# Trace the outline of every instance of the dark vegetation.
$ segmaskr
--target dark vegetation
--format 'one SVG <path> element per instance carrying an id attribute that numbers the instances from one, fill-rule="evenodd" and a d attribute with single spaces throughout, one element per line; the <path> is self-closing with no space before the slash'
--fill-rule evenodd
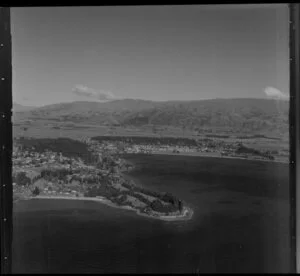
<path id="1" fill-rule="evenodd" d="M 40 191 L 38 187 L 35 187 L 32 193 L 34 194 L 32 195 L 36 195 L 36 196 L 40 194 Z"/>
<path id="2" fill-rule="evenodd" d="M 94 161 L 94 157 L 92 153 L 88 150 L 88 146 L 86 144 L 79 141 L 67 138 L 56 138 L 58 139 L 42 138 L 38 139 L 32 138 L 23 138 L 18 139 L 18 143 L 22 145 L 24 150 L 28 150 L 29 151 L 33 150 L 40 153 L 44 152 L 48 150 L 58 153 L 62 153 L 65 156 L 71 158 L 80 158 L 87 163 L 90 163 Z"/>
<path id="3" fill-rule="evenodd" d="M 12 180 L 14 184 L 15 183 L 20 186 L 26 186 L 30 184 L 31 184 L 31 179 L 28 177 L 27 176 L 25 172 L 20 172 L 16 173 L 16 174 L 12 176 Z"/>
<path id="4" fill-rule="evenodd" d="M 124 188 L 125 187 L 129 189 L 121 191 L 115 188 L 107 182 L 103 181 L 100 186 L 98 185 L 90 186 L 87 191 L 84 195 L 87 197 L 91 197 L 102 196 L 106 198 L 119 205 L 128 205 L 132 206 L 131 202 L 127 200 L 127 196 L 131 196 L 146 204 L 146 207 L 140 211 L 145 211 L 146 209 L 151 210 L 162 213 L 167 213 L 179 211 L 182 211 L 183 203 L 176 197 L 169 193 L 160 193 L 153 191 L 148 190 L 134 185 L 123 183 Z M 149 201 L 144 195 L 148 195 L 157 198 L 153 201 Z M 164 205 L 162 201 L 166 203 Z"/>
<path id="5" fill-rule="evenodd" d="M 64 180 L 66 176 L 72 173 L 72 171 L 67 169 L 63 169 L 65 168 L 61 169 L 53 170 L 49 169 L 45 169 L 41 171 L 41 177 L 45 179 L 52 178 L 57 178 L 59 180 Z"/>
<path id="6" fill-rule="evenodd" d="M 236 149 L 235 153 L 238 154 L 247 154 L 259 156 L 267 158 L 271 160 L 274 160 L 274 156 L 272 156 L 270 151 L 260 151 L 256 149 L 250 148 L 243 145 L 241 145 Z"/>
<path id="7" fill-rule="evenodd" d="M 98 175 L 89 175 L 84 177 L 80 177 L 80 176 L 75 174 L 80 172 L 80 170 L 76 171 L 77 170 L 59 169 L 45 169 L 41 171 L 40 177 L 46 180 L 55 182 L 58 181 L 68 182 L 77 181 L 81 184 L 93 184 L 98 183 L 101 179 L 102 181 L 102 176 Z M 71 176 L 68 181 L 67 176 Z"/>
<path id="8" fill-rule="evenodd" d="M 125 183 L 124 182 L 123 186 L 129 189 L 133 196 L 139 199 L 143 202 L 147 204 L 148 207 L 155 211 L 165 213 L 179 211 L 183 210 L 182 209 L 182 203 L 178 198 L 173 195 L 169 193 L 161 193 L 142 188 L 131 184 Z M 151 202 L 140 194 L 148 195 L 157 199 L 152 202 Z M 168 204 L 166 205 L 161 203 L 163 202 L 162 201 Z"/>

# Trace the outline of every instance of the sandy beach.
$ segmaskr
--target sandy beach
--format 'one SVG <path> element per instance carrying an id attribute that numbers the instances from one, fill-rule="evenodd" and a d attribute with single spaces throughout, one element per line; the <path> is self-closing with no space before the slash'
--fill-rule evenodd
<path id="1" fill-rule="evenodd" d="M 31 197 L 24 199 L 26 200 L 43 199 L 56 199 L 71 200 L 75 200 L 92 201 L 102 203 L 107 205 L 108 206 L 112 207 L 126 210 L 135 211 L 138 215 L 143 216 L 149 218 L 157 219 L 165 221 L 173 221 L 188 220 L 192 218 L 193 214 L 193 210 L 188 207 L 184 207 L 184 211 L 182 215 L 178 216 L 155 216 L 149 215 L 145 213 L 142 213 L 138 210 L 130 206 L 120 206 L 115 204 L 109 200 L 103 197 L 79 197 L 59 196 L 38 195 L 38 196 Z"/>

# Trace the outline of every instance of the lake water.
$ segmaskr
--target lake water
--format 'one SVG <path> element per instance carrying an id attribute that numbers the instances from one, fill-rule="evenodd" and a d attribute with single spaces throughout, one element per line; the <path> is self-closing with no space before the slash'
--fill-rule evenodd
<path id="1" fill-rule="evenodd" d="M 290 267 L 289 190 L 289 173 L 288 164 L 241 160 L 214 158 L 171 156 L 148 156 L 132 155 L 126 157 L 138 165 L 137 170 L 130 175 L 138 184 L 159 191 L 168 191 L 180 197 L 194 209 L 194 216 L 190 221 L 167 222 L 141 217 L 133 212 L 114 208 L 95 202 L 64 200 L 33 200 L 16 202 L 14 209 L 13 273 L 112 273 L 116 272 L 131 273 L 235 272 L 289 272 Z"/>

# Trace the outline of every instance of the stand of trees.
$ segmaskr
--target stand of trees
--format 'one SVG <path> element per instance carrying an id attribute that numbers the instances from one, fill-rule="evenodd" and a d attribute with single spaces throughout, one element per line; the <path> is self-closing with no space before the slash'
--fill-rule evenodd
<path id="1" fill-rule="evenodd" d="M 113 202 L 119 205 L 130 205 L 132 206 L 131 202 L 127 200 L 127 196 L 131 196 L 146 204 L 146 206 L 154 211 L 162 213 L 167 213 L 179 211 L 182 212 L 183 205 L 181 201 L 176 197 L 168 193 L 161 194 L 153 191 L 149 191 L 142 188 L 127 184 L 122 184 L 130 190 L 126 190 L 121 191 L 115 188 L 107 182 L 100 185 L 96 185 L 89 187 L 84 196 L 89 197 L 103 196 L 107 198 Z M 149 195 L 158 198 L 152 202 L 141 194 Z M 164 201 L 167 204 L 163 204 Z"/>
<path id="2" fill-rule="evenodd" d="M 127 183 L 123 183 L 122 185 L 132 191 L 135 192 L 143 193 L 143 194 L 158 198 L 159 199 L 167 203 L 169 203 L 178 206 L 180 200 L 176 197 L 173 195 L 169 193 L 161 193 L 154 191 L 148 190 L 144 188 L 140 187 Z"/>
<path id="3" fill-rule="evenodd" d="M 160 193 L 142 188 L 131 184 L 125 183 L 123 183 L 123 186 L 129 189 L 129 191 L 122 191 L 123 194 L 127 194 L 135 197 L 145 204 L 153 210 L 159 212 L 165 213 L 174 212 L 179 210 L 181 212 L 183 208 L 183 204 L 181 200 L 180 200 L 175 196 L 169 193 Z M 153 197 L 158 198 L 152 202 L 147 199 L 140 194 L 136 193 L 141 193 Z M 164 204 L 161 202 L 164 202 L 168 204 Z"/>
<path id="4" fill-rule="evenodd" d="M 119 205 L 125 205 L 127 201 L 127 196 L 123 194 L 122 195 L 111 199 L 113 202 Z"/>
<path id="5" fill-rule="evenodd" d="M 24 186 L 32 184 L 31 183 L 31 179 L 28 177 L 27 176 L 25 172 L 20 172 L 18 173 L 12 177 L 13 182 L 20 186 Z"/>
<path id="6" fill-rule="evenodd" d="M 40 194 L 40 191 L 38 187 L 35 187 L 32 193 L 33 195 L 37 195 L 36 196 Z"/>
<path id="7" fill-rule="evenodd" d="M 248 154 L 260 156 L 271 160 L 274 160 L 274 155 L 273 157 L 269 151 L 264 152 L 251 148 L 245 146 L 241 144 L 237 149 L 236 152 L 236 154 Z"/>
<path id="8" fill-rule="evenodd" d="M 71 158 L 80 158 L 86 162 L 90 164 L 94 161 L 93 154 L 88 150 L 88 146 L 84 143 L 79 141 L 68 138 L 59 138 L 55 139 L 47 138 L 24 138 L 24 137 L 20 139 L 19 138 L 18 143 L 21 144 L 24 150 L 31 150 L 34 148 L 35 151 L 41 153 L 46 151 L 50 151 L 58 153 L 62 153 L 65 156 Z"/>
<path id="9" fill-rule="evenodd" d="M 54 177 L 60 180 L 64 180 L 68 174 L 69 175 L 72 174 L 71 170 L 65 169 L 58 169 L 54 170 L 46 169 L 41 171 L 41 177 L 46 179 L 48 178 L 52 178 Z"/>
<path id="10" fill-rule="evenodd" d="M 84 195 L 84 196 L 91 197 L 101 196 L 111 199 L 120 195 L 120 192 L 112 186 L 105 183 L 103 183 L 99 186 L 100 185 L 96 185 L 89 187 L 88 188 Z"/>
<path id="11" fill-rule="evenodd" d="M 170 213 L 174 212 L 179 211 L 179 210 L 178 206 L 172 205 L 174 204 L 169 204 L 165 205 L 159 200 L 154 200 L 151 204 L 150 206 L 152 210 L 157 212 L 164 213 Z"/>
<path id="12" fill-rule="evenodd" d="M 82 184 L 84 182 L 88 184 L 94 184 L 99 183 L 101 179 L 101 175 L 97 175 L 87 176 L 83 178 L 81 176 L 75 175 L 73 175 L 77 172 L 66 169 L 58 169 L 54 170 L 48 169 L 44 169 L 46 170 L 42 170 L 40 177 L 45 179 L 49 181 L 55 181 L 57 180 L 67 182 L 75 181 L 79 181 Z M 67 176 L 71 174 L 71 178 L 68 181 Z"/>

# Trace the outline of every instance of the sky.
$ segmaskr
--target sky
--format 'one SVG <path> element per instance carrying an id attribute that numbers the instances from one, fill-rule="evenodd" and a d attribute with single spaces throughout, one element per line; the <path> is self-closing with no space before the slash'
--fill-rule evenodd
<path id="1" fill-rule="evenodd" d="M 62 102 L 81 101 L 103 101 L 116 99 L 129 98 L 159 101 L 174 100 L 195 100 L 221 98 L 248 98 L 287 97 L 289 90 L 289 17 L 288 6 L 283 4 L 263 5 L 254 5 L 204 5 L 158 6 L 106 6 L 84 7 L 33 7 L 11 8 L 13 76 L 13 101 L 23 105 L 36 106 Z"/>

